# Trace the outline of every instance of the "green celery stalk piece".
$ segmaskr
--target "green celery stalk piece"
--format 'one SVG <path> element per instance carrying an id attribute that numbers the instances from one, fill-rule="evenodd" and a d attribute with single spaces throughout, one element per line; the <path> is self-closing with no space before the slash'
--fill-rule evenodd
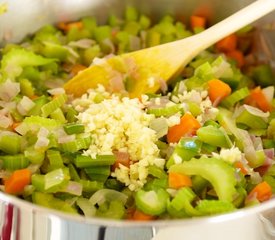
<path id="1" fill-rule="evenodd" d="M 11 154 L 16 154 L 20 152 L 22 147 L 22 136 L 19 135 L 15 133 L 14 134 L 10 133 L 8 134 L 4 134 L 0 136 L 0 151 L 1 149 L 4 153 Z"/>
<path id="2" fill-rule="evenodd" d="M 16 155 L 12 155 L 0 156 L 0 159 L 3 160 L 3 168 L 9 170 L 15 170 L 25 168 L 29 165 L 29 160 L 23 155 L 25 154 L 14 154 Z"/>
<path id="3" fill-rule="evenodd" d="M 83 124 L 79 123 L 69 123 L 63 126 L 65 132 L 70 135 L 71 134 L 76 134 L 83 133 L 85 129 L 85 126 Z"/>
<path id="4" fill-rule="evenodd" d="M 200 200 L 197 205 L 196 208 L 202 215 L 210 215 L 222 213 L 231 212 L 235 210 L 236 209 L 234 205 L 230 202 L 219 200 L 208 200 L 204 199 L 206 200 Z"/>
<path id="5" fill-rule="evenodd" d="M 153 190 L 147 191 L 142 190 L 142 189 L 137 191 L 135 196 L 135 200 L 137 208 L 143 212 L 150 215 L 157 216 L 165 212 L 166 210 L 167 201 L 169 200 L 169 195 L 167 191 L 161 188 Z"/>
<path id="6" fill-rule="evenodd" d="M 185 187 L 180 189 L 179 189 L 174 198 L 172 199 L 171 204 L 171 208 L 175 209 L 176 211 L 180 211 L 184 210 L 185 213 L 189 216 L 198 216 L 202 214 L 196 209 L 192 206 L 192 201 L 195 199 L 196 195 L 189 187 Z"/>
<path id="7" fill-rule="evenodd" d="M 125 216 L 126 212 L 124 205 L 122 202 L 115 200 L 108 203 L 107 203 L 100 205 L 96 212 L 96 216 L 103 218 L 114 219 L 121 219 Z"/>
<path id="8" fill-rule="evenodd" d="M 55 98 L 41 107 L 42 115 L 42 117 L 47 117 L 57 109 L 61 107 L 66 103 L 67 99 L 67 95 L 65 94 L 60 94 Z"/>
<path id="9" fill-rule="evenodd" d="M 103 182 L 93 181 L 82 179 L 81 178 L 78 182 L 82 184 L 83 190 L 83 192 L 89 193 L 93 193 L 101 189 L 103 189 L 104 185 Z"/>
<path id="10" fill-rule="evenodd" d="M 166 164 L 167 168 L 170 168 L 172 165 L 180 163 L 184 161 L 188 161 L 192 158 L 200 153 L 202 144 L 200 140 L 198 138 L 194 137 L 193 138 L 185 137 L 187 138 L 182 138 L 176 146 L 172 154 L 168 160 Z"/>
<path id="11" fill-rule="evenodd" d="M 55 187 L 59 187 L 67 183 L 70 179 L 69 170 L 66 168 L 58 168 L 60 169 L 56 169 L 49 172 L 45 175 L 45 190 L 51 189 L 51 188 Z"/>
<path id="12" fill-rule="evenodd" d="M 243 110 L 243 111 L 240 115 L 236 117 L 236 123 L 239 124 L 243 124 L 253 129 L 266 129 L 268 125 L 268 123 L 262 118 L 258 116 L 256 116 L 250 113 L 246 110 Z"/>
<path id="13" fill-rule="evenodd" d="M 116 160 L 114 155 L 99 155 L 95 158 L 89 157 L 91 156 L 77 155 L 75 159 L 74 160 L 75 165 L 79 168 L 85 168 L 89 167 L 106 165 L 110 165 L 114 164 L 115 160 Z"/>
<path id="14" fill-rule="evenodd" d="M 204 178 L 210 182 L 214 188 L 220 200 L 232 202 L 233 201 L 233 197 L 236 192 L 235 186 L 237 182 L 235 176 L 235 171 L 233 167 L 224 161 L 213 157 L 212 158 L 202 157 L 199 159 L 194 158 L 189 161 L 184 161 L 183 163 L 174 165 L 170 167 L 169 172 L 177 172 L 188 175 L 198 175 Z"/>
<path id="15" fill-rule="evenodd" d="M 230 147 L 228 140 L 226 137 L 226 133 L 222 131 L 218 128 L 214 126 L 210 125 L 206 126 L 205 126 L 198 129 L 197 132 L 198 139 L 203 142 L 214 146 L 221 147 L 225 148 Z"/>
<path id="16" fill-rule="evenodd" d="M 22 48 L 13 48 L 15 49 L 11 49 L 8 53 L 4 55 L 1 61 L 1 67 L 0 71 L 2 74 L 4 78 L 2 79 L 6 79 L 8 78 L 13 80 L 18 76 L 20 75 L 23 70 L 24 67 L 29 66 L 39 66 L 46 65 L 48 64 L 56 61 L 56 59 L 49 58 L 45 58 L 32 52 Z"/>

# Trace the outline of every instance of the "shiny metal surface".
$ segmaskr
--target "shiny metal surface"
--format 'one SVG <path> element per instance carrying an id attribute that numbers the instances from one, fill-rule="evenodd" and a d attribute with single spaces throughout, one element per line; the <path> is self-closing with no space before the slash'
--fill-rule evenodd
<path id="1" fill-rule="evenodd" d="M 108 220 L 91 218 L 87 219 L 81 216 L 68 215 L 60 212 L 40 207 L 0 192 L 0 240 L 7 240 L 102 240 L 117 240 L 135 240 L 189 239 L 197 240 L 220 239 L 254 240 L 263 239 L 275 239 L 275 216 L 274 212 L 275 204 L 275 199 L 255 207 L 220 216 L 182 220 L 150 222 L 150 223 Z M 126 5 L 134 5 L 141 11 L 156 19 L 163 14 L 170 13 L 176 16 L 183 15 L 187 17 L 192 14 L 199 12 L 204 8 L 208 10 L 203 13 L 216 18 L 210 18 L 213 24 L 254 0 L 232 0 L 228 1 L 210 0 L 103 0 L 0 0 L 0 4 L 7 3 L 8 12 L 0 16 L 0 44 L 19 41 L 26 35 L 35 31 L 45 24 L 68 20 L 73 20 L 86 15 L 95 15 L 100 22 L 104 22 L 110 13 L 121 14 Z M 274 19 L 275 14 L 270 14 L 260 22 L 267 22 Z M 268 40 L 274 48 L 274 38 Z"/>

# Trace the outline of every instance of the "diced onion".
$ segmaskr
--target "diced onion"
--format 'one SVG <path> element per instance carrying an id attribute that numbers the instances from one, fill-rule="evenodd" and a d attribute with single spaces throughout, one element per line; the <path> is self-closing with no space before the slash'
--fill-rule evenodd
<path id="1" fill-rule="evenodd" d="M 20 84 L 17 82 L 13 82 L 9 79 L 2 84 L 1 83 L 0 90 L 0 98 L 5 101 L 11 101 L 20 91 Z"/>
<path id="2" fill-rule="evenodd" d="M 255 116 L 262 117 L 260 118 L 265 118 L 269 117 L 270 112 L 269 114 L 269 112 L 264 112 L 257 108 L 249 105 L 244 104 L 243 107 L 251 114 Z"/>

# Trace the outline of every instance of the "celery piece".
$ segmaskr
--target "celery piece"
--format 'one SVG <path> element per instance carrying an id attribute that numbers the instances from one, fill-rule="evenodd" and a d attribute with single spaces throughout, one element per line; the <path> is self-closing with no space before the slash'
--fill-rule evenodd
<path id="1" fill-rule="evenodd" d="M 83 133 L 85 129 L 85 126 L 83 124 L 79 123 L 69 123 L 63 126 L 65 132 L 70 135 L 73 134 Z"/>
<path id="2" fill-rule="evenodd" d="M 176 30 L 176 35 L 178 39 L 182 39 L 188 37 L 190 37 L 192 35 L 191 31 L 187 30 L 185 25 L 181 22 L 176 22 L 175 26 Z"/>
<path id="3" fill-rule="evenodd" d="M 232 203 L 230 202 L 219 200 L 208 200 L 204 199 L 206 200 L 200 200 L 197 205 L 196 208 L 202 215 L 210 215 L 222 213 L 231 212 L 235 210 L 236 209 Z"/>
<path id="4" fill-rule="evenodd" d="M 146 43 L 147 47 L 151 47 L 156 46 L 160 44 L 161 34 L 158 32 L 150 29 L 147 33 L 146 39 Z"/>
<path id="5" fill-rule="evenodd" d="M 59 37 L 60 32 L 57 29 L 57 28 L 52 25 L 48 25 L 50 24 L 44 26 L 35 33 L 33 41 L 35 42 L 33 43 L 46 41 L 56 43 L 60 43 Z"/>
<path id="6" fill-rule="evenodd" d="M 93 32 L 97 25 L 96 19 L 93 17 L 87 16 L 89 17 L 83 17 L 81 20 L 81 21 L 83 24 L 83 28 L 87 30 L 92 33 L 93 33 Z"/>
<path id="7" fill-rule="evenodd" d="M 125 10 L 125 19 L 127 22 L 132 21 L 137 21 L 138 19 L 138 15 L 139 15 L 136 8 L 131 6 L 128 6 Z"/>
<path id="8" fill-rule="evenodd" d="M 80 150 L 87 149 L 88 149 L 91 143 L 91 137 L 89 136 L 84 136 L 80 134 L 80 136 L 77 136 L 77 137 L 74 141 L 70 142 L 68 142 L 60 144 L 60 149 L 64 152 L 74 153 Z"/>
<path id="9" fill-rule="evenodd" d="M 111 171 L 110 170 L 110 166 L 106 165 L 108 166 L 98 166 L 86 168 L 84 168 L 84 171 L 87 175 L 91 181 L 100 181 L 105 182 L 106 180 L 109 176 Z"/>
<path id="10" fill-rule="evenodd" d="M 63 160 L 61 155 L 59 151 L 50 149 L 46 151 L 46 155 L 49 161 L 50 167 L 51 169 L 55 169 L 64 167 Z"/>
<path id="11" fill-rule="evenodd" d="M 32 85 L 31 81 L 27 80 L 29 79 L 24 78 L 19 80 L 20 86 L 20 90 L 21 94 L 26 96 L 30 97 L 34 96 L 35 91 Z"/>
<path id="12" fill-rule="evenodd" d="M 157 178 L 162 179 L 167 178 L 167 173 L 161 168 L 154 165 L 150 165 L 148 168 L 148 174 L 149 174 Z"/>
<path id="13" fill-rule="evenodd" d="M 173 105 L 161 108 L 151 108 L 146 111 L 150 114 L 156 115 L 154 116 L 158 117 L 163 116 L 168 117 L 173 115 L 182 110 L 181 106 L 179 104 L 175 104 Z"/>
<path id="14" fill-rule="evenodd" d="M 183 137 L 176 146 L 172 154 L 168 160 L 166 164 L 167 168 L 170 168 L 172 165 L 182 163 L 183 161 L 187 161 L 191 159 L 193 157 L 199 154 L 201 150 L 202 143 L 201 142 L 198 138 L 194 137 Z"/>
<path id="15" fill-rule="evenodd" d="M 57 60 L 49 58 L 45 58 L 32 52 L 22 48 L 13 48 L 15 49 L 11 49 L 8 53 L 3 56 L 1 63 L 1 67 L 0 71 L 3 75 L 5 79 L 14 79 L 21 74 L 24 67 L 29 66 L 39 66 L 48 64 L 53 62 Z"/>
<path id="16" fill-rule="evenodd" d="M 115 156 L 113 155 L 97 155 L 96 158 L 93 158 L 89 156 L 79 155 L 78 154 L 74 160 L 74 164 L 79 168 L 85 168 L 89 167 L 98 166 L 110 165 L 114 164 L 115 160 Z"/>
<path id="17" fill-rule="evenodd" d="M 141 27 L 141 29 L 142 29 L 144 30 L 149 28 L 151 24 L 151 22 L 150 18 L 146 17 L 148 16 L 142 15 L 141 15 L 139 19 L 139 23 Z"/>
<path id="18" fill-rule="evenodd" d="M 29 111 L 28 115 L 30 116 L 34 116 L 34 115 L 36 116 L 41 114 L 41 107 L 48 102 L 48 98 L 45 96 L 43 95 L 39 97 L 33 100 L 33 101 L 35 104 L 35 106 Z"/>
<path id="19" fill-rule="evenodd" d="M 148 180 L 146 184 L 144 185 L 143 190 L 147 191 L 161 189 L 159 188 L 167 189 L 168 187 L 168 180 L 167 176 L 164 178 L 156 178 Z"/>
<path id="20" fill-rule="evenodd" d="M 79 183 L 81 183 L 83 187 L 83 192 L 90 193 L 92 193 L 98 191 L 98 190 L 103 188 L 104 185 L 103 182 L 93 181 L 81 179 L 80 178 Z"/>
<path id="21" fill-rule="evenodd" d="M 112 27 L 117 27 L 121 25 L 123 21 L 118 17 L 116 15 L 112 14 L 110 16 L 109 14 L 108 20 L 108 24 Z"/>
<path id="22" fill-rule="evenodd" d="M 186 161 L 182 163 L 171 166 L 169 170 L 171 172 L 177 172 L 182 173 L 188 175 L 198 175 L 204 178 L 210 182 L 214 188 L 220 200 L 232 202 L 233 201 L 233 197 L 236 192 L 235 186 L 236 184 L 235 171 L 233 167 L 224 161 L 213 157 L 212 158 L 202 157 L 199 159 L 194 158 L 189 161 Z"/>
<path id="23" fill-rule="evenodd" d="M 169 200 L 169 195 L 167 191 L 161 188 L 149 191 L 145 191 L 141 189 L 136 192 L 135 199 L 136 205 L 138 209 L 145 213 L 150 215 L 157 216 L 165 212 L 166 210 L 167 201 Z"/>
<path id="24" fill-rule="evenodd" d="M 117 191 L 121 191 L 125 186 L 125 185 L 116 179 L 114 178 L 108 178 L 105 182 L 104 184 L 105 188 L 112 189 Z"/>
<path id="25" fill-rule="evenodd" d="M 97 210 L 95 206 L 92 204 L 91 203 L 88 199 L 81 197 L 77 199 L 76 203 L 79 208 L 80 208 L 83 213 L 85 217 L 94 217 L 96 214 L 96 210 Z"/>
<path id="26" fill-rule="evenodd" d="M 272 139 L 262 139 L 263 147 L 264 149 L 275 148 L 275 141 Z"/>
<path id="27" fill-rule="evenodd" d="M 35 190 L 41 192 L 46 192 L 45 189 L 45 175 L 39 174 L 34 174 L 31 176 L 31 180 L 33 187 L 34 185 Z"/>
<path id="28" fill-rule="evenodd" d="M 45 190 L 51 189 L 54 188 L 60 187 L 68 182 L 70 178 L 69 171 L 67 168 L 59 168 L 54 170 L 53 170 L 45 174 Z"/>
<path id="29" fill-rule="evenodd" d="M 20 152 L 21 152 L 22 148 L 22 136 L 19 135 L 15 133 L 9 132 L 7 133 L 9 134 L 2 134 L 0 137 L 0 150 L 4 152 L 4 153 L 11 154 L 16 154 Z M 4 131 L 1 132 L 4 133 Z"/>
<path id="30" fill-rule="evenodd" d="M 201 150 L 202 153 L 205 153 L 212 154 L 212 153 L 217 151 L 217 146 L 211 145 L 212 144 L 202 143 Z"/>
<path id="31" fill-rule="evenodd" d="M 127 22 L 124 26 L 123 31 L 128 32 L 130 35 L 137 36 L 141 28 L 140 24 L 139 23 L 134 21 L 129 21 L 131 22 Z"/>
<path id="32" fill-rule="evenodd" d="M 124 215 L 125 217 L 126 211 L 124 205 L 122 202 L 115 200 L 114 200 L 107 203 L 100 205 L 96 212 L 96 216 L 103 218 L 114 219 L 123 219 Z"/>
<path id="33" fill-rule="evenodd" d="M 45 152 L 44 151 L 40 151 L 30 147 L 31 148 L 27 148 L 24 152 L 24 155 L 31 163 L 36 164 L 42 164 L 45 156 Z"/>
<path id="34" fill-rule="evenodd" d="M 94 29 L 94 35 L 95 39 L 98 43 L 102 43 L 105 39 L 111 39 L 111 27 L 107 25 L 102 25 L 104 26 L 100 26 Z"/>
<path id="35" fill-rule="evenodd" d="M 210 125 L 206 126 L 205 126 L 198 129 L 197 132 L 198 139 L 203 142 L 214 146 L 226 148 L 231 146 L 230 145 L 226 137 L 226 133 L 222 131 L 214 126 Z"/>
<path id="36" fill-rule="evenodd" d="M 60 109 L 62 108 L 58 108 L 50 114 L 50 118 L 54 119 L 60 122 L 61 123 L 66 123 L 67 121 L 62 110 Z"/>
<path id="37" fill-rule="evenodd" d="M 67 121 L 70 123 L 74 122 L 76 121 L 76 117 L 78 113 L 73 107 L 69 107 L 67 110 L 66 115 L 65 113 Z"/>
<path id="38" fill-rule="evenodd" d="M 247 192 L 245 188 L 243 187 L 237 187 L 237 195 L 234 199 L 233 202 L 234 206 L 238 208 L 243 207 L 247 194 Z"/>
<path id="39" fill-rule="evenodd" d="M 270 175 L 264 175 L 263 178 L 263 180 L 267 182 L 271 187 L 272 188 L 272 192 L 274 195 L 275 191 L 275 177 Z"/>
<path id="40" fill-rule="evenodd" d="M 192 201 L 196 198 L 196 194 L 188 187 L 184 187 L 180 189 L 179 189 L 175 196 L 171 201 L 171 207 L 178 211 L 180 211 L 184 210 L 187 215 L 190 216 L 198 216 L 202 214 L 192 206 Z"/>
<path id="41" fill-rule="evenodd" d="M 34 192 L 32 195 L 32 201 L 36 204 L 46 207 L 69 213 L 77 214 L 77 210 L 68 203 L 67 202 L 57 198 L 52 195 L 54 194 L 38 192 Z"/>
<path id="42" fill-rule="evenodd" d="M 239 124 L 243 124 L 249 127 L 249 128 L 256 129 L 266 129 L 268 125 L 264 118 L 254 115 L 249 112 L 245 109 L 236 117 L 236 123 Z"/>
<path id="43" fill-rule="evenodd" d="M 15 170 L 25 168 L 29 165 L 29 160 L 23 155 L 25 154 L 14 154 L 16 155 L 12 155 L 0 156 L 0 160 L 1 158 L 3 161 L 3 168 L 9 170 Z"/>
<path id="44" fill-rule="evenodd" d="M 271 66 L 268 64 L 262 64 L 257 66 L 252 69 L 252 73 L 253 77 L 257 84 L 263 87 L 268 87 L 266 86 L 274 85 L 274 77 Z"/>
<path id="45" fill-rule="evenodd" d="M 190 102 L 188 102 L 188 108 L 191 113 L 194 117 L 196 117 L 202 113 L 201 109 L 198 103 Z"/>
<path id="46" fill-rule="evenodd" d="M 199 175 L 195 175 L 193 176 L 192 177 L 192 188 L 197 195 L 200 195 L 204 190 L 208 185 L 209 187 L 209 182 L 205 179 Z"/>
<path id="47" fill-rule="evenodd" d="M 68 58 L 69 52 L 68 48 L 65 47 L 60 44 L 53 43 L 51 42 L 43 41 L 43 45 L 40 49 L 39 53 L 44 56 L 48 58 L 55 58 L 61 60 L 59 61 L 64 61 Z"/>
<path id="48" fill-rule="evenodd" d="M 179 211 L 174 208 L 171 203 L 171 201 L 168 201 L 167 206 L 167 213 L 169 214 L 169 218 L 170 217 L 179 219 L 177 218 L 186 218 L 190 216 L 186 213 L 186 212 L 184 208 Z"/>
<path id="49" fill-rule="evenodd" d="M 246 87 L 244 87 L 235 91 L 230 95 L 224 99 L 221 103 L 221 107 L 222 106 L 229 108 L 232 107 L 238 102 L 242 100 L 247 97 L 250 93 L 249 89 Z"/>
<path id="50" fill-rule="evenodd" d="M 45 129 L 51 130 L 55 129 L 61 125 L 62 124 L 53 119 L 46 118 L 38 116 L 29 116 L 31 117 L 26 117 L 23 121 L 16 129 L 16 131 L 22 135 L 24 135 L 29 131 L 37 131 L 42 127 L 47 128 Z"/>
<path id="51" fill-rule="evenodd" d="M 101 54 L 101 50 L 99 45 L 94 45 L 89 48 L 85 49 L 82 55 L 82 60 L 85 65 L 88 66 L 92 64 L 93 60 L 95 57 L 99 57 Z"/>
<path id="52" fill-rule="evenodd" d="M 69 163 L 71 164 L 68 164 L 69 172 L 72 180 L 77 181 L 81 180 L 80 179 L 80 177 L 76 169 L 73 164 Z"/>
<path id="53" fill-rule="evenodd" d="M 42 112 L 42 117 L 46 117 L 48 116 L 57 109 L 63 106 L 67 100 L 67 95 L 65 94 L 61 94 L 49 102 L 42 106 L 41 110 Z"/>

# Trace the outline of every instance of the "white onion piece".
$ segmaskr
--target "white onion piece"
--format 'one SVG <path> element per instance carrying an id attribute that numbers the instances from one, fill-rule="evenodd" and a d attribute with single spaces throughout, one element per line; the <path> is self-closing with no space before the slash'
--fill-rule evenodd
<path id="1" fill-rule="evenodd" d="M 85 39 L 81 39 L 77 41 L 73 41 L 68 44 L 68 45 L 72 47 L 76 47 L 85 49 L 89 48 L 96 43 L 95 42 L 95 41 L 91 39 L 87 39 L 87 38 Z"/>
<path id="2" fill-rule="evenodd" d="M 12 119 L 4 115 L 0 115 L 0 127 L 3 128 L 7 128 L 12 125 L 13 122 Z"/>
<path id="3" fill-rule="evenodd" d="M 81 196 L 82 194 L 83 187 L 82 184 L 78 183 L 79 182 L 69 181 L 67 185 L 60 189 L 60 192 L 64 192 L 72 194 L 77 196 Z"/>
<path id="4" fill-rule="evenodd" d="M 20 114 L 24 116 L 25 115 L 35 106 L 35 104 L 31 99 L 26 96 L 23 96 L 23 97 L 17 105 L 17 109 Z"/>
<path id="5" fill-rule="evenodd" d="M 65 92 L 64 88 L 58 87 L 60 88 L 54 88 L 47 91 L 49 94 L 54 95 L 58 95 L 66 93 Z"/>
<path id="6" fill-rule="evenodd" d="M 266 98 L 269 103 L 273 103 L 272 102 L 274 95 L 274 86 L 269 86 L 267 87 L 262 89 L 262 91 Z"/>
<path id="7" fill-rule="evenodd" d="M 48 146 L 49 142 L 50 142 L 48 138 L 44 137 L 39 137 L 36 142 L 34 146 L 35 149 L 43 148 Z"/>
<path id="8" fill-rule="evenodd" d="M 115 47 L 113 42 L 108 38 L 104 39 L 102 43 L 106 45 L 106 46 L 110 48 L 110 52 L 113 53 L 115 52 Z"/>
<path id="9" fill-rule="evenodd" d="M 256 116 L 266 119 L 264 118 L 268 118 L 270 114 L 269 112 L 264 112 L 261 110 L 255 107 L 248 105 L 244 104 L 243 107 L 251 114 L 255 116 Z"/>
<path id="10" fill-rule="evenodd" d="M 89 201 L 93 204 L 93 205 L 98 204 L 100 205 L 106 201 L 118 200 L 124 204 L 126 203 L 128 196 L 125 194 L 121 192 L 115 191 L 117 190 L 107 189 L 101 189 L 97 191 L 90 197 Z"/>
<path id="11" fill-rule="evenodd" d="M 49 130 L 43 127 L 42 126 L 39 130 L 39 132 L 37 134 L 38 137 L 48 137 L 49 133 Z"/>
<path id="12" fill-rule="evenodd" d="M 1 84 L 0 89 L 0 98 L 5 101 L 11 101 L 20 91 L 20 84 L 16 82 L 12 82 L 12 81 L 8 79 L 8 80 Z"/>

